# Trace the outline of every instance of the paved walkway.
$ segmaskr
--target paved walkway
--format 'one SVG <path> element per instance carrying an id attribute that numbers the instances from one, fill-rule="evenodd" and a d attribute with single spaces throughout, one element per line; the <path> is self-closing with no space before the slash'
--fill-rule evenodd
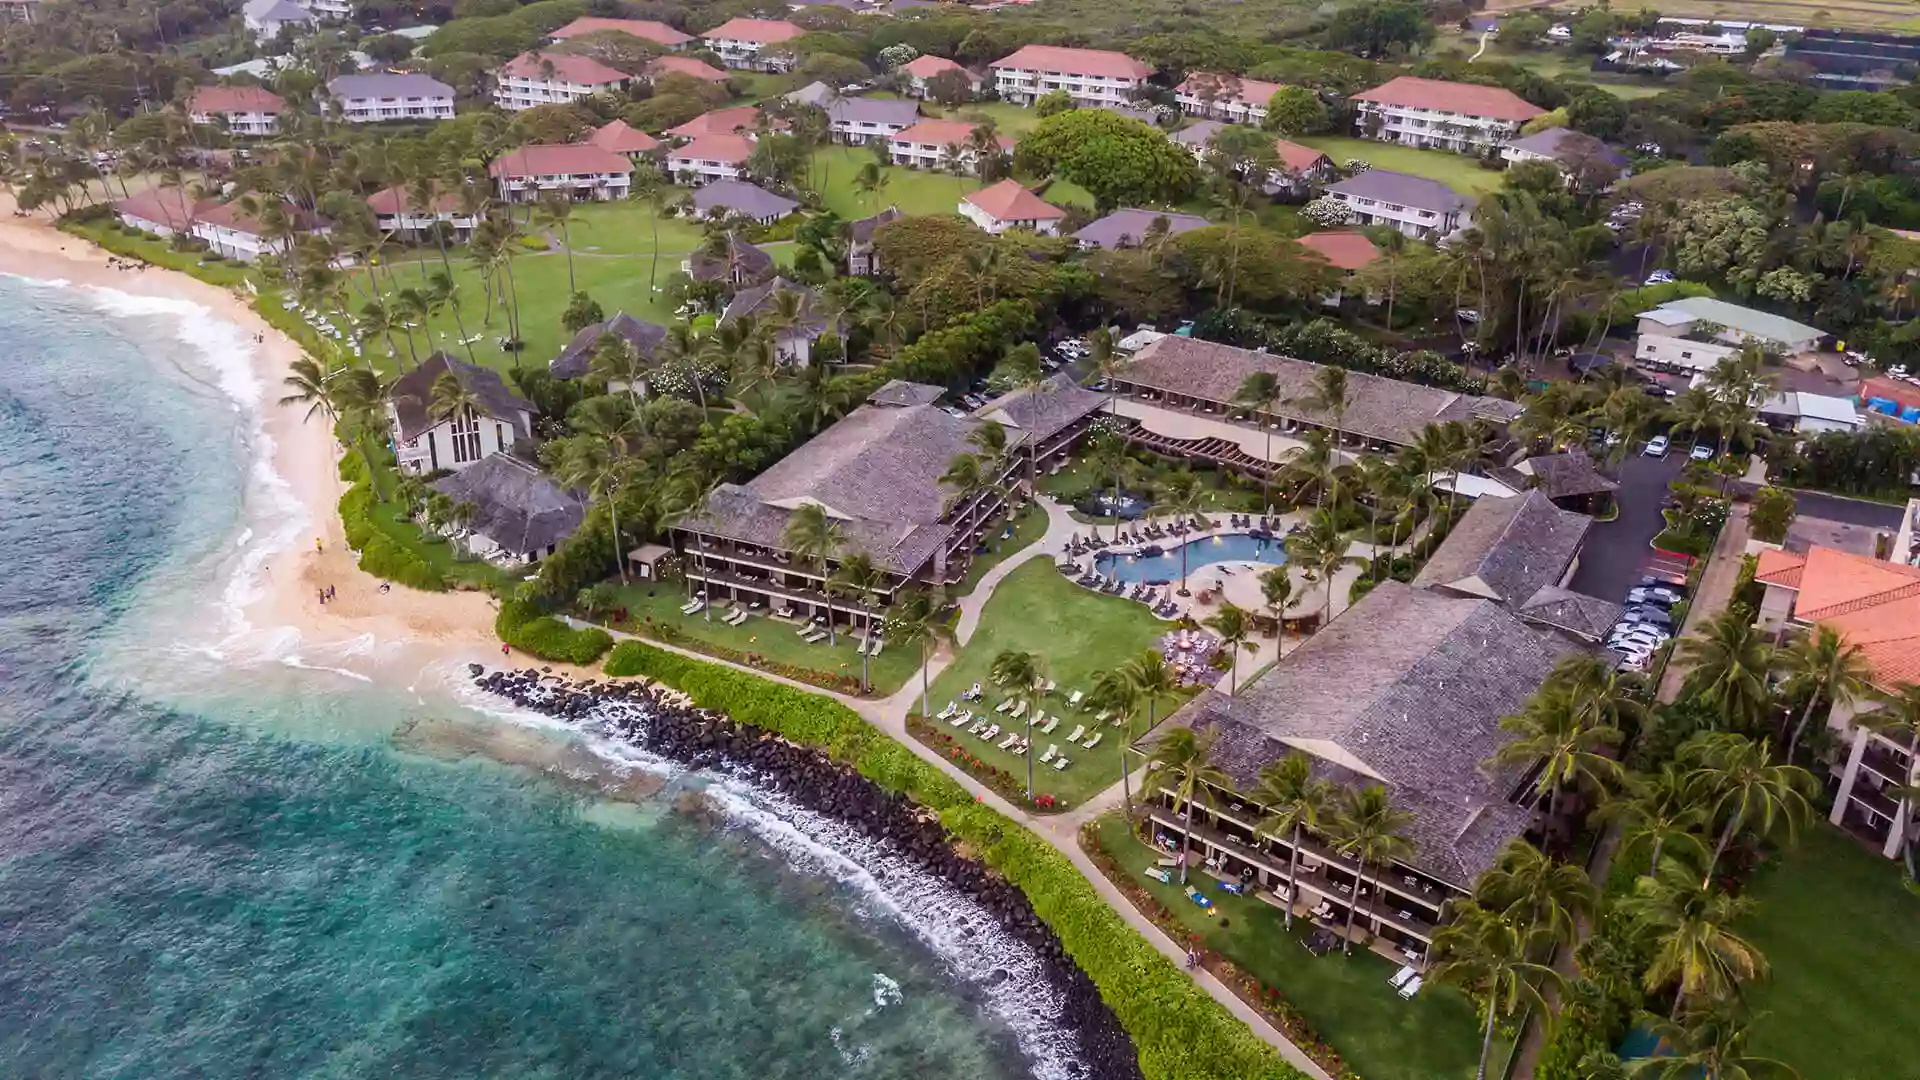
<path id="1" fill-rule="evenodd" d="M 1717 539 L 1699 584 L 1692 597 L 1680 637 L 1696 634 L 1709 621 L 1728 607 L 1740 572 L 1748 538 L 1748 505 L 1736 502 L 1730 508 L 1729 515 Z M 1658 701 L 1671 702 L 1678 697 L 1688 669 L 1679 659 L 1677 643 L 1674 656 L 1670 659 L 1659 687 Z"/>

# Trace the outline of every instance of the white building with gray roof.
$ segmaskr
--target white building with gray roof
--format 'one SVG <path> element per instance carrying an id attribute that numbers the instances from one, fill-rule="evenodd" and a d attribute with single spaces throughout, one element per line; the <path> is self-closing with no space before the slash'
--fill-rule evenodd
<path id="1" fill-rule="evenodd" d="M 1635 361 L 1650 367 L 1710 371 L 1726 358 L 1739 352 L 1744 345 L 1752 344 L 1787 358 L 1815 351 L 1827 332 L 1785 317 L 1707 297 L 1690 297 L 1670 301 L 1638 315 Z"/>
<path id="2" fill-rule="evenodd" d="M 1410 174 L 1371 168 L 1326 187 L 1326 196 L 1345 206 L 1354 216 L 1354 224 L 1390 227 L 1411 238 L 1439 240 L 1471 225 L 1474 201 L 1441 182 Z"/>
<path id="3" fill-rule="evenodd" d="M 574 533 L 585 518 L 585 505 L 577 495 L 566 490 L 539 469 L 506 453 L 493 454 L 468 468 L 433 482 L 430 486 L 460 504 L 473 506 L 461 543 L 474 555 L 502 565 L 526 565 L 551 555 L 563 541 Z"/>
<path id="4" fill-rule="evenodd" d="M 327 82 L 327 92 L 340 110 L 342 118 L 351 123 L 368 123 L 402 121 L 430 121 L 454 118 L 454 87 L 428 76 L 410 73 L 372 73 L 339 76 Z"/>
<path id="5" fill-rule="evenodd" d="M 396 380 L 388 393 L 387 410 L 400 470 L 415 475 L 445 469 L 459 471 L 532 439 L 533 406 L 507 386 L 498 373 L 438 351 Z M 451 413 L 443 411 L 435 395 L 442 378 L 450 377 L 470 395 L 474 402 Z"/>

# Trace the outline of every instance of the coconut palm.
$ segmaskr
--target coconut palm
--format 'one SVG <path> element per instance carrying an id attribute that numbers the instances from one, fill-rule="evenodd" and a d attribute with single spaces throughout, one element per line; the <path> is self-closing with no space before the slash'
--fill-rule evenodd
<path id="1" fill-rule="evenodd" d="M 1158 650 L 1147 647 L 1123 663 L 1118 670 L 1137 696 L 1137 701 L 1146 707 L 1146 730 L 1151 731 L 1157 724 L 1156 712 L 1159 701 L 1176 693 L 1179 685 L 1175 673 Z M 1128 781 L 1123 767 L 1123 797 L 1131 813 L 1131 802 L 1127 787 Z M 1131 745 L 1131 712 L 1122 715 L 1127 721 L 1126 742 Z"/>
<path id="2" fill-rule="evenodd" d="M 1710 620 L 1701 634 L 1681 640 L 1680 657 L 1692 665 L 1685 683 L 1685 695 L 1706 703 L 1731 729 L 1753 730 L 1773 701 L 1768 682 L 1774 659 L 1774 650 L 1742 610 L 1728 610 Z"/>
<path id="3" fill-rule="evenodd" d="M 1384 788 L 1378 784 L 1349 791 L 1343 803 L 1334 813 L 1329 829 L 1334 849 L 1340 855 L 1354 859 L 1356 864 L 1353 896 L 1349 899 L 1343 953 L 1350 955 L 1354 922 L 1363 881 L 1369 864 L 1378 866 L 1411 853 L 1412 843 L 1403 835 L 1413 816 L 1393 807 Z"/>
<path id="4" fill-rule="evenodd" d="M 1808 771 L 1792 764 L 1773 764 L 1769 743 L 1726 732 L 1708 732 L 1695 736 L 1682 749 L 1682 760 L 1693 769 L 1691 776 L 1709 810 L 1709 821 L 1725 821 L 1702 878 L 1703 888 L 1734 837 L 1751 823 L 1763 835 L 1771 833 L 1776 825 L 1784 826 L 1791 839 L 1799 823 L 1810 815 L 1810 796 L 1818 790 L 1818 783 Z"/>
<path id="5" fill-rule="evenodd" d="M 781 544 L 802 561 L 813 560 L 823 592 L 830 575 L 829 561 L 838 556 L 844 545 L 844 532 L 839 523 L 833 520 L 819 503 L 808 501 L 793 511 L 783 530 Z M 831 646 L 838 646 L 833 616 L 829 606 L 826 617 Z"/>
<path id="6" fill-rule="evenodd" d="M 1329 364 L 1318 369 L 1314 377 L 1312 391 L 1302 403 L 1307 408 L 1332 414 L 1333 421 L 1334 449 L 1339 449 L 1348 397 L 1347 369 Z M 1337 487 L 1329 501 L 1337 503 Z"/>
<path id="7" fill-rule="evenodd" d="M 1169 515 L 1182 522 L 1201 515 L 1208 502 L 1201 480 L 1189 470 L 1181 470 L 1166 481 L 1152 507 L 1152 513 Z M 1190 544 L 1181 544 L 1182 568 L 1179 595 L 1185 596 L 1189 594 L 1187 587 Z"/>
<path id="8" fill-rule="evenodd" d="M 1218 635 L 1222 645 L 1229 653 L 1231 662 L 1229 694 L 1235 693 L 1237 686 L 1237 660 L 1239 651 L 1255 652 L 1259 646 L 1251 640 L 1253 627 L 1247 611 L 1227 602 L 1223 602 L 1221 609 L 1203 624 Z"/>
<path id="9" fill-rule="evenodd" d="M 1592 911 L 1598 900 L 1598 891 L 1583 868 L 1552 859 L 1522 838 L 1515 838 L 1503 851 L 1495 867 L 1484 874 L 1475 885 L 1474 901 L 1484 908 L 1497 913 L 1522 928 L 1529 937 L 1537 936 L 1544 943 L 1563 944 L 1573 940 L 1576 918 Z"/>
<path id="10" fill-rule="evenodd" d="M 979 454 L 962 452 L 954 457 L 939 479 L 941 485 L 952 490 L 948 503 L 948 510 L 967 500 L 990 484 L 992 474 L 987 464 Z"/>
<path id="11" fill-rule="evenodd" d="M 1530 961 L 1537 945 L 1533 936 L 1511 922 L 1485 909 L 1469 903 L 1454 921 L 1434 935 L 1434 954 L 1439 958 L 1429 974 L 1434 981 L 1451 984 L 1470 994 L 1483 994 L 1482 1009 L 1486 1015 L 1482 1048 L 1475 1078 L 1485 1080 L 1496 1024 L 1502 1017 L 1513 1017 L 1523 1003 L 1545 1010 L 1549 1007 L 1540 989 L 1543 984 L 1561 985 L 1563 978 L 1550 967 Z"/>
<path id="12" fill-rule="evenodd" d="M 1843 707 L 1871 693 L 1869 681 L 1871 670 L 1858 646 L 1848 643 L 1831 627 L 1820 625 L 1785 650 L 1782 658 L 1797 684 L 1808 693 L 1807 700 L 1789 738 L 1786 757 L 1789 762 L 1794 761 L 1799 743 L 1818 706 L 1823 702 L 1832 707 Z"/>
<path id="13" fill-rule="evenodd" d="M 1114 542 L 1118 543 L 1121 521 L 1118 512 L 1118 505 L 1123 485 L 1128 474 L 1133 471 L 1134 463 L 1122 438 L 1110 432 L 1100 432 L 1089 439 L 1087 459 L 1090 470 L 1098 477 L 1111 477 L 1114 502 Z"/>
<path id="14" fill-rule="evenodd" d="M 1249 798 L 1269 812 L 1257 825 L 1257 831 L 1276 837 L 1287 835 L 1290 849 L 1288 871 L 1291 894 L 1284 910 L 1284 924 L 1290 930 L 1294 904 L 1299 892 L 1291 883 L 1295 882 L 1302 834 L 1321 832 L 1337 805 L 1337 790 L 1330 782 L 1310 778 L 1311 762 L 1304 754 L 1290 753 L 1285 757 L 1266 766 Z"/>
<path id="15" fill-rule="evenodd" d="M 1687 1010 L 1676 1019 L 1655 1021 L 1649 1029 L 1664 1052 L 1630 1062 L 1626 1067 L 1629 1077 L 1657 1080 L 1696 1080 L 1703 1077 L 1713 1080 L 1760 1080 L 1764 1077 L 1788 1080 L 1799 1080 L 1800 1074 L 1787 1063 L 1747 1053 L 1748 1025 L 1726 1007 Z"/>
<path id="16" fill-rule="evenodd" d="M 468 384 L 449 371 L 442 373 L 432 386 L 431 397 L 428 406 L 430 414 L 438 420 L 447 421 L 455 420 L 486 409 L 484 399 Z"/>
<path id="17" fill-rule="evenodd" d="M 557 193 L 550 192 L 542 195 L 537 204 L 537 220 L 544 227 L 558 226 L 561 232 L 561 243 L 567 259 L 569 296 L 577 291 L 573 259 L 570 242 L 569 222 L 574 206 L 572 199 Z"/>
<path id="18" fill-rule="evenodd" d="M 1618 819 L 1623 827 L 1620 841 L 1627 848 L 1649 840 L 1652 844 L 1649 873 L 1658 874 L 1662 856 L 1670 849 L 1676 849 L 1691 858 L 1702 858 L 1707 850 L 1695 833 L 1707 821 L 1705 811 L 1697 804 L 1695 787 L 1687 772 L 1674 762 L 1666 762 L 1657 773 L 1633 775 L 1628 782 L 1625 798 L 1610 801 L 1601 807 L 1598 816 L 1604 820 Z"/>
<path id="19" fill-rule="evenodd" d="M 612 555 L 623 583 L 627 580 L 625 551 L 621 541 L 618 507 L 622 497 L 637 478 L 637 463 L 623 453 L 616 438 L 591 435 L 576 435 L 557 444 L 561 449 L 554 467 L 555 480 L 567 489 L 586 492 L 591 502 L 607 507 L 611 527 Z"/>
<path id="20" fill-rule="evenodd" d="M 1644 987 L 1650 994 L 1675 986 L 1676 996 L 1671 1015 L 1677 1015 L 1689 999 L 1721 1000 L 1732 994 L 1742 984 L 1766 977 L 1768 965 L 1760 951 L 1731 928 L 1753 909 L 1753 901 L 1696 881 L 1688 869 L 1670 861 L 1659 876 L 1640 877 L 1632 895 L 1620 901 L 1622 912 L 1634 918 L 1652 946 L 1652 957 L 1644 974 Z"/>
<path id="21" fill-rule="evenodd" d="M 1263 601 L 1278 624 L 1284 619 L 1284 611 L 1291 597 L 1292 587 L 1292 579 L 1286 567 L 1280 566 L 1263 572 L 1259 578 Z M 1284 643 L 1283 632 L 1280 639 Z"/>
<path id="22" fill-rule="evenodd" d="M 607 333 L 601 335 L 589 357 L 589 377 L 606 384 L 609 390 L 616 383 L 625 384 L 632 407 L 637 410 L 640 404 L 640 385 L 646 378 L 648 365 L 631 342 L 618 334 Z"/>
<path id="23" fill-rule="evenodd" d="M 1565 790 L 1585 785 L 1602 788 L 1620 778 L 1621 766 L 1604 752 L 1620 744 L 1622 732 L 1585 711 L 1575 689 L 1549 681 L 1530 698 L 1520 713 L 1501 719 L 1501 727 L 1514 737 L 1497 751 L 1492 761 L 1499 766 L 1540 764 L 1535 789 L 1548 799 L 1547 818 L 1557 818 L 1559 798 Z"/>
<path id="24" fill-rule="evenodd" d="M 1334 578 L 1342 565 L 1365 561 L 1349 554 L 1349 538 L 1339 527 L 1333 512 L 1324 508 L 1313 513 L 1300 529 L 1287 536 L 1283 542 L 1290 560 L 1300 565 L 1313 577 L 1325 583 L 1327 598 L 1326 614 L 1322 626 L 1329 624 L 1333 617 Z"/>
<path id="25" fill-rule="evenodd" d="M 883 625 L 884 638 L 901 646 L 916 648 L 920 651 L 922 683 L 922 716 L 929 715 L 930 669 L 931 654 L 939 638 L 948 632 L 948 626 L 938 618 L 942 603 L 937 595 L 925 589 L 916 587 L 897 589 L 893 604 L 889 606 Z"/>
<path id="26" fill-rule="evenodd" d="M 1045 682 L 1041 659 L 1032 653 L 1016 650 L 1004 650 L 995 656 L 989 668 L 990 678 L 997 684 L 1025 701 L 1028 707 L 1025 712 L 1028 735 L 1028 745 L 1025 755 L 1027 766 L 1027 797 L 1030 802 L 1033 796 L 1031 736 L 1038 696 Z"/>
<path id="27" fill-rule="evenodd" d="M 1183 814 L 1188 827 L 1183 831 L 1180 864 L 1182 886 L 1188 882 L 1188 855 L 1192 830 L 1197 824 L 1194 811 L 1196 803 L 1214 807 L 1214 790 L 1229 789 L 1231 782 L 1225 773 L 1211 763 L 1210 756 L 1214 741 L 1212 737 L 1203 739 L 1187 727 L 1178 727 L 1166 734 L 1149 754 L 1149 763 L 1159 766 L 1162 785 L 1173 790 L 1176 816 Z"/>
<path id="28" fill-rule="evenodd" d="M 1316 506 L 1325 507 L 1332 504 L 1328 494 L 1338 495 L 1334 474 L 1340 464 L 1341 459 L 1330 431 L 1316 429 L 1305 433 L 1300 440 L 1300 445 L 1283 453 L 1283 467 L 1286 473 L 1303 485 L 1310 483 L 1316 486 Z"/>
<path id="29" fill-rule="evenodd" d="M 1263 410 L 1270 410 L 1278 403 L 1281 389 L 1278 377 L 1270 372 L 1257 372 L 1247 376 L 1236 390 L 1231 403 L 1253 414 Z M 1272 435 L 1273 425 L 1271 415 L 1263 420 L 1255 416 L 1265 433 L 1266 447 L 1263 457 L 1269 465 L 1273 460 L 1272 449 Z M 1262 480 L 1263 507 L 1271 507 L 1270 486 L 1272 469 L 1263 469 Z"/>
<path id="30" fill-rule="evenodd" d="M 886 576 L 866 553 L 855 553 L 844 558 L 828 580 L 828 594 L 844 596 L 863 612 L 866 634 L 870 642 L 872 635 L 876 592 L 886 584 Z M 863 693 L 870 689 L 870 648 L 861 648 L 861 684 Z"/>
<path id="31" fill-rule="evenodd" d="M 1118 759 L 1123 788 L 1123 797 L 1128 815 L 1132 812 L 1129 784 L 1127 773 L 1128 760 L 1124 747 L 1131 744 L 1133 715 L 1145 699 L 1129 678 L 1124 668 L 1108 668 L 1098 675 L 1085 700 L 1085 706 L 1097 714 L 1110 713 L 1123 727 L 1123 750 Z"/>

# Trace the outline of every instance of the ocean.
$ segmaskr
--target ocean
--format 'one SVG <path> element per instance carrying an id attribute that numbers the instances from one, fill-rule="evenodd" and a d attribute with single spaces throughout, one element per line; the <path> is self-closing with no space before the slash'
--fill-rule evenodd
<path id="1" fill-rule="evenodd" d="M 397 667 L 391 641 L 306 642 L 290 629 L 251 625 L 242 610 L 253 581 L 311 530 L 266 462 L 258 409 L 281 389 L 257 384 L 247 365 L 248 336 L 202 307 L 0 277 L 0 792 L 0 1075 L 36 1078 L 700 1078 L 1080 1079 L 1086 1073 L 1029 956 L 965 898 L 891 864 L 885 851 L 733 778 L 689 774 L 475 698 L 451 663 Z"/>

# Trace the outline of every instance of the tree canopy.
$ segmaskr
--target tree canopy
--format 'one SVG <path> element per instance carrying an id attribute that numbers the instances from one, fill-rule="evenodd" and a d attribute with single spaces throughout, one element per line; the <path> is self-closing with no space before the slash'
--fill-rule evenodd
<path id="1" fill-rule="evenodd" d="M 1025 172 L 1050 173 L 1087 189 L 1103 212 L 1125 205 L 1176 204 L 1190 196 L 1199 183 L 1199 171 L 1191 154 L 1146 123 L 1105 110 L 1078 109 L 1048 117 L 1017 145 L 1016 162 Z"/>

